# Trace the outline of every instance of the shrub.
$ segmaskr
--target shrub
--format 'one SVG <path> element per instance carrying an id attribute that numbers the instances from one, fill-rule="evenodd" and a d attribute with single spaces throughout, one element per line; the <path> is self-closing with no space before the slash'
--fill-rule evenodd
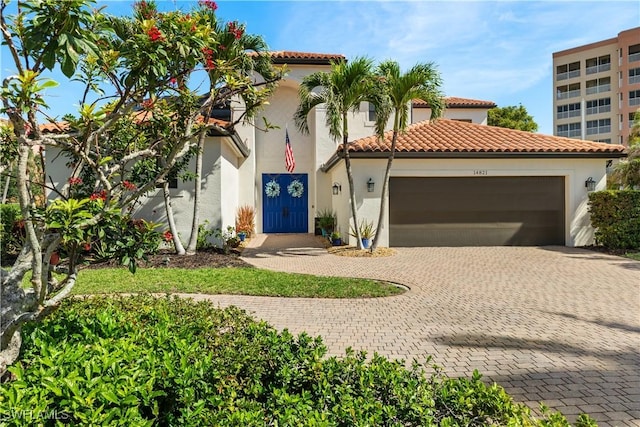
<path id="1" fill-rule="evenodd" d="M 247 237 L 251 237 L 254 231 L 255 227 L 255 211 L 253 207 L 248 205 L 238 207 L 236 215 L 236 224 L 235 228 L 238 233 L 242 232 L 246 233 Z"/>
<path id="2" fill-rule="evenodd" d="M 209 222 L 207 219 L 204 224 L 199 224 L 198 228 L 198 232 L 196 246 L 196 250 L 203 250 L 211 248 L 214 245 L 210 242 L 210 238 L 214 237 L 216 233 L 215 229 L 209 228 Z"/>
<path id="3" fill-rule="evenodd" d="M 634 190 L 611 190 L 589 193 L 589 211 L 591 215 L 591 223 L 596 230 L 595 235 L 597 243 L 612 249 L 640 249 L 640 191 Z"/>
<path id="4" fill-rule="evenodd" d="M 1 257 L 4 258 L 9 254 L 14 254 L 18 252 L 22 245 L 22 239 L 23 237 L 19 226 L 19 222 L 22 217 L 19 204 L 0 204 L 0 247 Z"/>
<path id="5" fill-rule="evenodd" d="M 9 369 L 14 378 L 0 385 L 0 420 L 7 426 L 34 425 L 44 420 L 30 418 L 34 414 L 55 416 L 72 425 L 262 426 L 266 425 L 301 426 L 375 425 L 470 426 L 503 425 L 568 425 L 562 414 L 552 414 L 554 424 L 543 424 L 532 419 L 528 408 L 516 403 L 497 385 L 485 386 L 477 373 L 469 380 L 448 379 L 436 371 L 428 376 L 417 362 L 408 370 L 402 361 L 392 361 L 377 355 L 368 361 L 365 354 L 348 350 L 344 358 L 325 358 L 326 349 L 321 340 L 302 334 L 296 338 L 286 331 L 280 333 L 266 323 L 253 321 L 245 312 L 235 308 L 220 310 L 205 302 L 195 303 L 184 299 L 137 297 L 80 299 L 65 301 L 61 309 L 40 323 L 25 326 L 22 359 Z"/>

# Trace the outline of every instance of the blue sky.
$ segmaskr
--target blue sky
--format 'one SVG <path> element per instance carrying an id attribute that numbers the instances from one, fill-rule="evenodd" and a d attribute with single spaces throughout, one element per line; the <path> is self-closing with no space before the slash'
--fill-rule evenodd
<path id="1" fill-rule="evenodd" d="M 248 32 L 263 35 L 271 50 L 288 50 L 323 53 L 341 53 L 348 57 L 367 56 L 376 60 L 395 59 L 406 69 L 418 62 L 434 62 L 443 76 L 445 95 L 494 101 L 499 106 L 523 104 L 540 126 L 539 132 L 552 135 L 552 53 L 558 51 L 616 36 L 621 31 L 640 26 L 640 0 L 596 2 L 574 1 L 409 1 L 219 1 L 218 15 L 225 20 L 237 20 L 246 24 Z M 75 90 L 72 86 L 63 85 L 48 92 L 47 100 L 55 116 L 74 110 Z M 100 1 L 108 13 L 119 15 L 130 13 L 133 0 L 118 1 Z M 180 9 L 188 10 L 195 1 L 158 1 L 160 10 Z M 4 77 L 13 71 L 3 48 L 1 72 Z"/>

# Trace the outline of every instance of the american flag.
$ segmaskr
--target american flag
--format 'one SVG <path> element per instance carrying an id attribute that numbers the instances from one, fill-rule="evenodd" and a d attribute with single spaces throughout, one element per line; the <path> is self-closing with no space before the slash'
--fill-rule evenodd
<path id="1" fill-rule="evenodd" d="M 286 144 L 285 151 L 285 162 L 286 168 L 289 173 L 293 173 L 293 172 L 295 168 L 295 161 L 292 149 L 290 143 L 288 132 L 288 129 L 286 129 L 285 140 Z"/>

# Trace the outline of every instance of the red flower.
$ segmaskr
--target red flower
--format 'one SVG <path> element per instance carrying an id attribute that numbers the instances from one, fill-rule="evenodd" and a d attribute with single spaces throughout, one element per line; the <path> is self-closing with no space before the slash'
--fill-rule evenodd
<path id="1" fill-rule="evenodd" d="M 149 110 L 153 109 L 154 105 L 154 103 L 153 99 L 148 99 L 143 101 L 142 101 L 141 105 L 144 110 Z"/>
<path id="2" fill-rule="evenodd" d="M 69 185 L 73 186 L 82 184 L 83 180 L 79 177 L 70 177 L 68 180 Z"/>
<path id="3" fill-rule="evenodd" d="M 83 245 L 83 249 L 86 251 L 90 251 L 91 249 L 91 243 L 84 243 Z"/>
<path id="4" fill-rule="evenodd" d="M 215 1 L 209 0 L 200 0 L 199 3 L 199 5 L 207 8 L 213 11 L 217 10 L 218 7 Z"/>
<path id="5" fill-rule="evenodd" d="M 171 242 L 173 238 L 173 237 L 172 233 L 168 230 L 163 233 L 163 236 L 166 242 Z"/>
<path id="6" fill-rule="evenodd" d="M 177 79 L 175 77 L 171 77 L 169 83 L 172 85 L 176 85 L 177 83 Z"/>
<path id="7" fill-rule="evenodd" d="M 153 26 L 147 32 L 149 39 L 153 42 L 159 41 L 163 41 L 164 39 L 160 31 L 157 27 Z"/>
<path id="8" fill-rule="evenodd" d="M 106 190 L 102 190 L 98 193 L 95 193 L 95 192 L 90 196 L 90 200 L 93 201 L 100 199 L 100 200 L 105 201 L 107 197 L 107 195 Z"/>
<path id="9" fill-rule="evenodd" d="M 125 189 L 130 190 L 128 191 L 133 191 L 137 189 L 137 186 L 129 181 L 123 181 L 122 183 Z"/>
<path id="10" fill-rule="evenodd" d="M 208 71 L 209 70 L 215 69 L 216 65 L 213 59 L 214 51 L 209 48 L 205 47 L 201 49 L 205 57 L 205 63 L 206 63 L 205 67 Z"/>
<path id="11" fill-rule="evenodd" d="M 234 35 L 235 39 L 239 39 L 243 36 L 244 31 L 242 27 L 238 27 L 236 23 L 234 22 L 229 22 L 228 25 L 228 29 L 230 33 Z"/>

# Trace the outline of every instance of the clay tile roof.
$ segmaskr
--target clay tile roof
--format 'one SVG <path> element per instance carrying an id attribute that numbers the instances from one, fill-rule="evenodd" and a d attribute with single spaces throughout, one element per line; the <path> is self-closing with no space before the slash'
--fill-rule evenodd
<path id="1" fill-rule="evenodd" d="M 488 101 L 471 99 L 456 97 L 445 97 L 446 108 L 484 108 L 488 109 L 493 108 L 497 106 L 493 101 Z M 427 102 L 420 100 L 413 100 L 413 108 L 429 108 L 429 104 Z"/>
<path id="2" fill-rule="evenodd" d="M 68 123 L 65 121 L 61 121 L 63 122 L 41 124 L 40 127 L 41 132 L 46 133 L 57 133 L 69 131 L 70 127 Z"/>
<path id="3" fill-rule="evenodd" d="M 271 56 L 273 62 L 277 64 L 304 64 L 327 65 L 332 61 L 341 61 L 346 60 L 345 56 L 341 54 L 312 53 L 306 52 L 283 51 L 272 51 L 267 53 Z"/>
<path id="4" fill-rule="evenodd" d="M 468 153 L 501 156 L 505 154 L 514 155 L 548 154 L 586 156 L 622 157 L 626 155 L 623 145 L 608 144 L 540 134 L 446 119 L 440 119 L 433 123 L 426 121 L 416 123 L 409 126 L 406 133 L 399 135 L 396 148 L 399 157 L 404 153 L 422 153 L 422 157 L 429 157 L 429 153 L 437 153 L 440 157 L 449 153 Z M 382 142 L 375 136 L 358 139 L 351 144 L 350 151 L 364 154 L 389 152 L 393 131 L 387 131 Z"/>

